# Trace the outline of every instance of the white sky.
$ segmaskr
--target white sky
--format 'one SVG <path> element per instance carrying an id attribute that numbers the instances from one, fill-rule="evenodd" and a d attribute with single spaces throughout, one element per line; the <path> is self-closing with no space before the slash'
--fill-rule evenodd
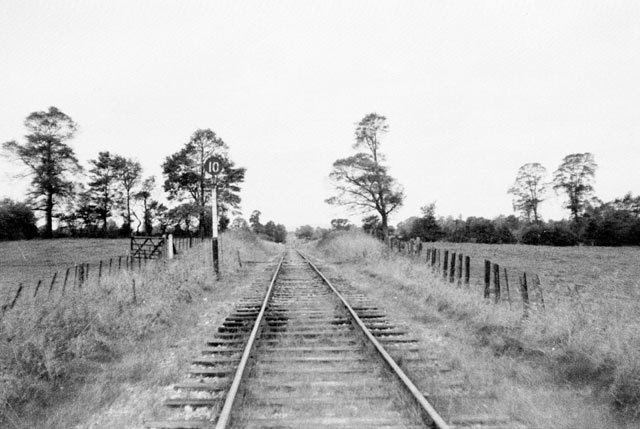
<path id="1" fill-rule="evenodd" d="M 146 175 L 159 175 L 163 158 L 178 150 L 196 128 L 212 128 L 230 145 L 232 158 L 248 170 L 242 193 L 244 217 L 259 208 L 264 217 L 294 228 L 302 224 L 327 225 L 332 217 L 345 217 L 345 211 L 323 203 L 332 193 L 327 177 L 333 160 L 352 154 L 354 124 L 370 111 L 387 115 L 391 129 L 383 144 L 393 174 L 406 189 L 406 205 L 392 218 L 393 224 L 418 212 L 420 205 L 436 200 L 438 215 L 487 216 L 512 213 L 510 196 L 505 194 L 521 164 L 540 161 L 551 173 L 567 153 L 591 151 L 600 167 L 596 177 L 596 194 L 605 201 L 640 188 L 640 2 L 590 1 L 384 1 L 229 1 L 133 1 L 0 1 L 0 141 L 23 138 L 23 119 L 31 112 L 55 105 L 80 124 L 78 136 L 71 142 L 83 164 L 103 149 L 141 160 Z M 0 159 L 0 196 L 23 198 L 26 182 L 12 179 L 16 166 Z M 545 218 L 567 217 L 554 194 L 540 209 Z"/>

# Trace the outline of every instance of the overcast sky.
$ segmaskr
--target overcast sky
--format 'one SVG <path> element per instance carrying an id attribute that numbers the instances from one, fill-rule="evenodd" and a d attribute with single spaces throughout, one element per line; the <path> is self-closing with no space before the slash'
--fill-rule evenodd
<path id="1" fill-rule="evenodd" d="M 599 166 L 595 186 L 598 197 L 608 201 L 629 191 L 640 194 L 640 1 L 384 1 L 145 1 L 0 1 L 0 141 L 23 139 L 23 119 L 31 112 L 55 105 L 78 122 L 80 131 L 71 144 L 84 164 L 102 149 L 140 159 L 146 174 L 160 176 L 162 159 L 180 148 L 196 128 L 212 128 L 230 145 L 232 159 L 248 169 L 241 200 L 245 217 L 258 208 L 264 217 L 294 228 L 302 224 L 328 225 L 330 218 L 347 216 L 344 210 L 323 203 L 332 194 L 328 178 L 333 160 L 352 154 L 354 124 L 370 111 L 386 115 L 391 129 L 382 144 L 392 173 L 406 189 L 405 206 L 391 218 L 393 223 L 418 213 L 421 205 L 436 200 L 438 215 L 493 216 L 512 213 L 511 198 L 506 192 L 522 163 L 541 162 L 551 174 L 567 153 L 592 151 Z M 14 179 L 16 165 L 0 159 L 0 196 L 23 199 L 26 182 Z M 540 209 L 545 219 L 568 217 L 553 192 Z"/>

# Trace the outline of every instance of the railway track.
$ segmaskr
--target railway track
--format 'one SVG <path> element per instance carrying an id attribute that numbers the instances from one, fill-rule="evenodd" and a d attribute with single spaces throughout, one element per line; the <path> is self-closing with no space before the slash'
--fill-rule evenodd
<path id="1" fill-rule="evenodd" d="M 302 255 L 289 249 L 276 266 L 266 294 L 246 298 L 238 305 L 202 351 L 202 357 L 193 360 L 187 381 L 174 386 L 177 395 L 165 401 L 168 411 L 165 419 L 146 422 L 145 427 L 160 429 L 193 428 L 299 428 L 330 427 L 353 428 L 416 428 L 421 427 L 444 428 L 449 427 L 389 355 L 400 352 L 406 361 L 420 352 L 415 340 L 407 336 L 406 332 L 389 323 L 384 313 L 353 289 L 339 291 Z"/>

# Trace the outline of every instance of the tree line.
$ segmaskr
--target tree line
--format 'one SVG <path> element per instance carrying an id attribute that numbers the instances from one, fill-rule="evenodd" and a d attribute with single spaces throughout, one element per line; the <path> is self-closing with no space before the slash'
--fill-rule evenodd
<path id="1" fill-rule="evenodd" d="M 389 173 L 389 167 L 381 150 L 381 137 L 390 130 L 386 117 L 376 113 L 369 113 L 356 125 L 353 149 L 365 149 L 349 157 L 336 160 L 329 175 L 335 190 L 335 195 L 327 199 L 327 203 L 347 207 L 351 212 L 367 215 L 362 220 L 362 230 L 385 240 L 392 234 L 404 240 L 419 237 L 426 241 L 441 240 L 459 242 L 543 244 L 550 245 L 574 245 L 580 243 L 596 245 L 640 245 L 640 198 L 629 193 L 610 202 L 604 202 L 595 196 L 594 184 L 597 165 L 592 153 L 577 153 L 566 155 L 549 180 L 546 168 L 539 163 L 526 163 L 518 169 L 514 183 L 507 191 L 512 197 L 513 210 L 520 215 L 499 216 L 493 219 L 474 217 L 463 219 L 436 217 L 434 203 L 422 207 L 421 213 L 399 223 L 396 228 L 389 225 L 389 216 L 402 206 L 405 196 L 402 187 Z M 549 195 L 550 189 L 565 196 L 564 206 L 569 212 L 570 220 L 544 221 L 539 209 L 540 205 Z M 324 231 L 307 226 L 298 229 L 295 234 L 301 238 L 315 238 Z M 332 230 L 337 229 L 332 220 Z"/>
<path id="2" fill-rule="evenodd" d="M 7 199 L 0 201 L 0 239 L 32 238 L 39 234 L 33 212 L 43 212 L 44 226 L 40 234 L 47 239 L 55 235 L 74 236 L 128 236 L 132 233 L 141 234 L 164 233 L 168 228 L 177 233 L 206 235 L 211 234 L 211 190 L 215 186 L 218 196 L 219 229 L 224 230 L 229 224 L 231 215 L 239 213 L 241 183 L 243 183 L 246 169 L 235 165 L 228 152 L 228 145 L 210 129 L 197 129 L 178 151 L 166 157 L 162 165 L 163 187 L 168 201 L 175 204 L 171 209 L 154 197 L 157 185 L 155 176 L 144 177 L 140 163 L 134 159 L 106 151 L 99 152 L 95 158 L 88 161 L 89 169 L 82 167 L 70 142 L 75 137 L 78 127 L 72 118 L 54 106 L 47 110 L 32 112 L 24 121 L 26 132 L 23 143 L 13 140 L 3 143 L 2 148 L 5 155 L 23 164 L 30 179 L 26 202 L 18 202 Z M 204 171 L 204 160 L 215 154 L 223 162 L 221 171 L 214 179 Z M 54 232 L 54 219 L 58 225 Z"/>

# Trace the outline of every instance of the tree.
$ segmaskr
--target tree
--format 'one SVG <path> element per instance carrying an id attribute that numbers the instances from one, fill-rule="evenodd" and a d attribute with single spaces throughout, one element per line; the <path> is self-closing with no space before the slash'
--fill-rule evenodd
<path id="1" fill-rule="evenodd" d="M 135 194 L 134 198 L 142 201 L 143 205 L 143 216 L 142 223 L 144 227 L 144 230 L 147 235 L 151 235 L 153 227 L 152 221 L 153 221 L 152 217 L 151 198 L 152 193 L 155 187 L 155 176 L 150 176 L 142 182 L 140 191 Z"/>
<path id="2" fill-rule="evenodd" d="M 401 186 L 388 173 L 387 167 L 381 164 L 385 157 L 380 152 L 380 135 L 389 132 L 385 117 L 374 113 L 366 115 L 356 126 L 354 149 L 365 147 L 370 153 L 361 152 L 352 156 L 334 161 L 330 177 L 338 194 L 325 201 L 330 204 L 345 206 L 349 209 L 366 213 L 374 211 L 380 215 L 383 238 L 386 240 L 389 231 L 388 220 L 390 213 L 402 205 L 404 196 Z"/>
<path id="3" fill-rule="evenodd" d="M 45 212 L 45 231 L 44 236 L 48 238 L 52 237 L 52 226 L 55 206 L 59 204 L 63 198 L 72 196 L 74 188 L 73 183 L 68 174 L 80 172 L 81 168 L 73 150 L 66 142 L 74 136 L 77 129 L 76 123 L 68 116 L 55 107 L 51 107 L 46 111 L 33 112 L 25 120 L 24 124 L 28 132 L 26 136 L 26 143 L 20 144 L 15 141 L 9 141 L 2 144 L 5 152 L 15 157 L 27 166 L 32 177 L 29 195 L 35 208 Z"/>
<path id="4" fill-rule="evenodd" d="M 338 218 L 336 219 L 332 219 L 331 222 L 332 229 L 337 231 L 342 230 L 348 230 L 352 228 L 354 226 L 348 221 L 350 220 L 342 218 Z"/>
<path id="5" fill-rule="evenodd" d="M 200 210 L 194 203 L 183 203 L 167 211 L 166 216 L 168 221 L 174 225 L 178 230 L 182 230 L 191 235 L 191 226 L 199 217 Z"/>
<path id="6" fill-rule="evenodd" d="M 314 232 L 314 228 L 309 225 L 303 225 L 296 229 L 295 234 L 295 236 L 299 239 L 304 239 L 309 240 L 313 238 Z"/>
<path id="7" fill-rule="evenodd" d="M 124 201 L 126 212 L 125 223 L 123 228 L 128 236 L 131 232 L 131 203 L 133 188 L 139 184 L 141 179 L 142 168 L 139 162 L 119 156 L 114 156 L 114 167 L 116 172 L 116 176 L 124 196 Z"/>
<path id="8" fill-rule="evenodd" d="M 258 210 L 254 210 L 251 215 L 249 219 L 249 223 L 250 223 L 252 231 L 257 234 L 258 234 L 262 233 L 264 229 L 263 225 L 261 225 L 260 220 L 261 212 Z"/>
<path id="9" fill-rule="evenodd" d="M 182 201 L 189 198 L 200 208 L 199 219 L 199 228 L 201 236 L 204 237 L 204 229 L 205 207 L 211 196 L 211 190 L 215 183 L 218 199 L 218 212 L 221 217 L 231 208 L 238 208 L 240 201 L 239 193 L 240 189 L 239 184 L 243 182 L 246 170 L 245 168 L 236 168 L 234 162 L 229 159 L 228 152 L 228 146 L 211 129 L 197 129 L 182 149 L 167 158 L 163 164 L 163 175 L 165 176 L 164 189 L 169 195 L 170 200 L 175 199 Z M 216 154 L 221 160 L 221 171 L 214 180 L 204 169 L 206 159 Z"/>
<path id="10" fill-rule="evenodd" d="M 230 226 L 231 229 L 236 230 L 249 230 L 249 225 L 247 221 L 243 218 L 239 216 L 235 217 Z"/>
<path id="11" fill-rule="evenodd" d="M 521 211 L 524 217 L 530 222 L 532 213 L 534 223 L 539 223 L 538 206 L 543 201 L 542 197 L 547 189 L 547 183 L 545 182 L 546 170 L 540 163 L 527 163 L 520 167 L 517 174 L 514 185 L 507 192 L 514 195 L 513 205 L 514 209 Z"/>
<path id="12" fill-rule="evenodd" d="M 0 201 L 0 240 L 9 240 L 30 239 L 36 237 L 38 232 L 35 217 L 31 209 L 26 204 L 14 201 L 10 199 L 4 199 Z"/>
<path id="13" fill-rule="evenodd" d="M 592 196 L 594 189 L 592 184 L 595 177 L 595 172 L 597 166 L 591 153 L 576 153 L 568 155 L 564 158 L 562 163 L 554 173 L 554 191 L 563 190 L 567 195 L 567 201 L 565 207 L 570 210 L 574 221 L 578 222 L 581 214 L 584 210 Z"/>
<path id="14" fill-rule="evenodd" d="M 117 159 L 107 151 L 98 153 L 98 158 L 89 161 L 93 167 L 89 170 L 90 177 L 89 188 L 89 193 L 101 220 L 103 233 L 106 233 L 108 224 L 107 221 L 111 214 L 111 209 L 119 203 L 121 196 L 120 190 L 118 186 L 119 175 Z"/>

